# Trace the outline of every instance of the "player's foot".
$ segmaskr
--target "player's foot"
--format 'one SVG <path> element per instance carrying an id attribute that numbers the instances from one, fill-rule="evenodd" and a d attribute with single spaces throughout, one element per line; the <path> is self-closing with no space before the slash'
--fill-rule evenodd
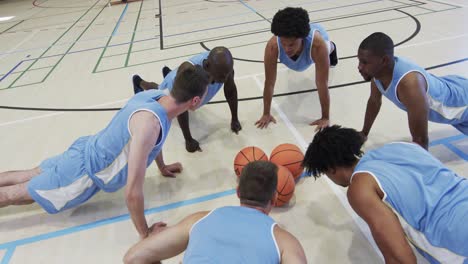
<path id="1" fill-rule="evenodd" d="M 140 84 L 142 80 L 142 78 L 138 75 L 134 74 L 136 75 L 133 75 L 132 80 L 134 92 L 134 94 L 136 94 L 143 91 L 143 90 L 140 86 Z"/>
<path id="2" fill-rule="evenodd" d="M 165 66 L 162 68 L 162 73 L 164 78 L 172 71 L 169 67 Z"/>
<path id="3" fill-rule="evenodd" d="M 331 67 L 335 67 L 337 65 L 338 61 L 337 52 L 337 48 L 335 43 L 331 41 L 331 45 L 332 43 L 334 47 L 333 53 L 332 51 L 329 56 L 330 61 L 330 65 Z"/>

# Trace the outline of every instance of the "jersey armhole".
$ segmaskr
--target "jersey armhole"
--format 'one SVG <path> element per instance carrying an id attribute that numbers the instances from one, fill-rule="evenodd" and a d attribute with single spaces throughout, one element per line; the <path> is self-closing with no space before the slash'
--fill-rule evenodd
<path id="1" fill-rule="evenodd" d="M 281 263 L 281 255 L 279 247 L 277 242 L 276 239 L 274 232 L 274 229 L 277 225 L 277 223 L 273 223 L 271 227 L 271 233 L 273 241 L 275 245 L 278 256 L 279 263 Z"/>
<path id="2" fill-rule="evenodd" d="M 195 222 L 190 229 L 189 234 L 189 238 L 191 234 L 194 227 L 199 223 L 206 218 L 212 213 L 217 209 L 215 209 L 213 210 L 206 214 L 206 215 Z"/>
<path id="3" fill-rule="evenodd" d="M 145 108 L 141 108 L 136 110 L 130 114 L 128 119 L 127 122 L 127 129 L 130 136 L 131 138 L 132 136 L 132 134 L 130 130 L 130 121 L 134 114 L 141 111 L 145 111 L 149 112 L 155 116 L 160 125 L 161 133 L 160 133 L 155 145 L 156 146 L 158 146 L 161 142 L 165 135 L 164 134 L 164 128 L 160 118 L 159 117 L 156 113 L 149 109 Z"/>
<path id="4" fill-rule="evenodd" d="M 402 75 L 395 85 L 395 95 L 396 101 L 397 99 L 399 103 L 402 104 L 398 96 L 398 86 L 403 78 L 409 74 L 409 73 L 416 72 L 420 74 L 421 74 L 424 79 L 426 83 L 426 96 L 429 92 L 429 85 L 428 81 L 426 77 L 421 71 L 417 70 L 411 70 Z"/>
<path id="5" fill-rule="evenodd" d="M 351 183 L 355 175 L 355 174 L 362 173 L 366 173 L 372 176 L 377 183 L 377 184 L 379 188 L 382 192 L 384 194 L 382 200 L 384 202 L 387 196 L 387 195 L 384 189 L 383 189 L 381 184 L 377 177 L 373 174 L 374 173 L 370 171 L 366 171 L 362 170 L 364 171 L 355 171 L 352 175 L 350 179 L 350 183 Z"/>

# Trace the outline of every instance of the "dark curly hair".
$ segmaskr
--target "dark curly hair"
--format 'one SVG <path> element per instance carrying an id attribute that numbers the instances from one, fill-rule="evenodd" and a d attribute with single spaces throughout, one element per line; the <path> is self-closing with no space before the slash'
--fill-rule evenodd
<path id="1" fill-rule="evenodd" d="M 323 129 L 316 134 L 313 139 L 306 152 L 302 165 L 306 170 L 307 173 L 311 174 L 316 178 L 329 169 L 335 169 L 339 167 L 350 167 L 363 155 L 361 148 L 365 141 L 361 134 L 355 130 L 350 128 L 345 128 L 335 125 Z"/>
<path id="2" fill-rule="evenodd" d="M 284 37 L 304 38 L 307 37 L 310 31 L 309 18 L 307 11 L 302 8 L 287 7 L 287 8 L 280 10 L 274 15 L 273 20 L 271 26 L 271 31 L 275 36 Z"/>

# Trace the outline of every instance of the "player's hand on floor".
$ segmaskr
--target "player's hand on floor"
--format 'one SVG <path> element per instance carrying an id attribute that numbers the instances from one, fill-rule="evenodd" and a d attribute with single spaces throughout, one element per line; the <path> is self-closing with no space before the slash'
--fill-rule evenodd
<path id="1" fill-rule="evenodd" d="M 269 115 L 264 115 L 254 124 L 258 127 L 256 128 L 264 129 L 262 128 L 267 128 L 269 123 L 272 122 L 276 124 L 276 120 L 275 119 L 272 115 L 268 114 Z"/>
<path id="2" fill-rule="evenodd" d="M 329 119 L 325 118 L 320 118 L 322 119 L 315 120 L 314 122 L 310 123 L 311 126 L 315 125 L 317 126 L 315 130 L 316 132 L 320 130 L 329 126 Z"/>
<path id="3" fill-rule="evenodd" d="M 191 153 L 198 151 L 200 151 L 201 153 L 202 149 L 200 147 L 199 142 L 194 139 L 192 139 L 187 141 L 186 142 L 186 150 Z"/>
<path id="4" fill-rule="evenodd" d="M 172 164 L 166 165 L 162 168 L 161 167 L 161 172 L 163 176 L 168 177 L 176 177 L 175 173 L 180 173 L 182 170 L 183 169 L 181 163 L 177 162 Z"/>
<path id="5" fill-rule="evenodd" d="M 238 133 L 242 128 L 240 123 L 239 120 L 232 120 L 231 123 L 231 129 L 234 133 L 238 134 Z"/>
<path id="6" fill-rule="evenodd" d="M 148 236 L 154 235 L 158 233 L 159 233 L 165 229 L 166 229 L 167 225 L 166 223 L 162 222 L 156 222 L 158 223 L 154 223 L 149 229 L 148 232 Z"/>

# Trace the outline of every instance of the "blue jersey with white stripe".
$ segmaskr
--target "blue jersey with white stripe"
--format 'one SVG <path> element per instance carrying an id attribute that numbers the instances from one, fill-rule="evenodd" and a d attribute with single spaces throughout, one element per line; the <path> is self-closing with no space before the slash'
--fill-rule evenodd
<path id="1" fill-rule="evenodd" d="M 129 150 L 129 145 L 131 138 L 129 127 L 129 121 L 133 114 L 139 111 L 149 111 L 159 120 L 161 128 L 159 139 L 149 155 L 147 161 L 147 167 L 152 163 L 161 150 L 170 128 L 171 123 L 167 116 L 166 110 L 156 101 L 165 95 L 163 92 L 156 90 L 150 90 L 136 94 L 128 102 L 113 118 L 107 127 L 95 135 L 88 138 L 85 149 L 85 164 L 88 174 L 101 189 L 107 192 L 114 192 L 126 185 L 127 179 L 127 165 Z"/>
<path id="2" fill-rule="evenodd" d="M 274 219 L 255 209 L 241 206 L 227 206 L 214 210 L 206 216 L 193 225 L 189 238 L 189 242 L 184 257 L 183 263 L 188 263 L 192 264 L 201 263 L 231 263 L 236 264 L 243 263 L 276 264 L 280 263 L 280 257 L 279 252 L 273 232 L 275 224 Z"/>
<path id="3" fill-rule="evenodd" d="M 176 76 L 178 68 L 174 69 L 164 78 L 163 82 L 159 85 L 159 89 L 163 90 L 168 89 L 169 91 L 172 90 Z M 223 83 L 219 83 L 216 82 L 209 84 L 207 89 L 207 93 L 201 105 L 204 105 L 210 101 L 217 93 L 221 88 L 223 85 Z M 209 51 L 202 53 L 193 57 L 189 59 L 189 62 L 193 64 L 194 65 L 199 65 L 203 67 L 203 61 L 208 58 L 209 52 Z"/>
<path id="4" fill-rule="evenodd" d="M 468 216 L 468 179 L 459 176 L 450 170 L 423 148 L 416 144 L 399 142 L 387 144 L 380 148 L 367 152 L 361 159 L 355 168 L 355 173 L 364 172 L 371 174 L 378 183 L 384 194 L 383 200 L 397 215 L 406 234 L 415 247 L 419 249 L 431 263 L 468 263 L 468 227 L 466 223 Z"/>
<path id="5" fill-rule="evenodd" d="M 283 48 L 280 41 L 280 37 L 277 37 L 278 48 L 279 52 L 279 61 L 289 68 L 295 71 L 299 71 L 300 72 L 305 70 L 314 63 L 314 62 L 311 56 L 311 49 L 313 42 L 315 32 L 318 31 L 324 40 L 326 41 L 330 40 L 328 34 L 324 28 L 320 24 L 316 23 L 311 23 L 310 26 L 311 30 L 306 38 L 304 38 L 303 48 L 301 53 L 296 60 L 291 59 L 286 53 Z"/>
<path id="6" fill-rule="evenodd" d="M 398 98 L 397 93 L 398 86 L 402 78 L 411 72 L 418 72 L 423 75 L 427 83 L 427 96 L 429 107 L 429 114 L 428 119 L 433 122 L 444 123 L 453 125 L 468 122 L 468 79 L 459 76 L 453 75 L 438 77 L 426 72 L 423 68 L 404 58 L 394 57 L 395 61 L 392 80 L 389 86 L 385 90 L 380 80 L 374 79 L 375 84 L 382 94 L 393 102 L 397 106 L 401 109 L 406 111 L 406 107 L 402 104 Z"/>

